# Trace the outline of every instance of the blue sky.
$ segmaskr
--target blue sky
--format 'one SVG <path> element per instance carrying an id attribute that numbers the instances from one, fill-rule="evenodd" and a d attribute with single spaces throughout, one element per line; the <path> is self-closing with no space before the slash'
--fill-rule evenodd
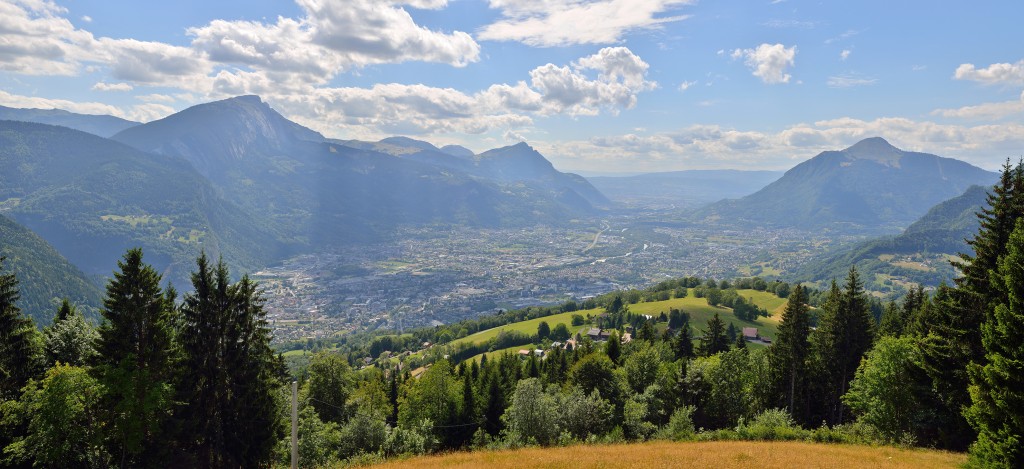
<path id="1" fill-rule="evenodd" d="M 0 0 L 0 104 L 15 107 L 57 108 L 150 121 L 195 104 L 242 94 L 257 94 L 287 117 L 335 138 L 373 140 L 401 134 L 439 144 L 461 144 L 478 151 L 526 140 L 562 169 L 592 174 L 711 168 L 785 169 L 824 150 L 842 148 L 868 136 L 883 136 L 898 147 L 959 158 L 990 169 L 1024 154 L 1024 31 L 1024 2 L 860 1 L 856 2 L 617 0 L 285 0 L 144 2 L 115 0 Z"/>

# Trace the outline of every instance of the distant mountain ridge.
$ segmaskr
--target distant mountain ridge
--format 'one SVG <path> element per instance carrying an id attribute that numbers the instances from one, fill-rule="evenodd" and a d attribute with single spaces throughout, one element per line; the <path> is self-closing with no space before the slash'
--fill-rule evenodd
<path id="1" fill-rule="evenodd" d="M 0 215 L 0 257 L 5 257 L 2 274 L 14 273 L 19 282 L 20 299 L 16 304 L 22 311 L 33 319 L 38 327 L 49 325 L 63 298 L 69 299 L 72 303 L 77 304 L 87 317 L 96 319 L 98 309 L 101 305 L 101 290 L 86 275 L 73 265 L 42 238 L 4 215 Z"/>
<path id="2" fill-rule="evenodd" d="M 114 141 L 63 127 L 21 122 L 0 121 L 0 205 L 6 214 L 45 239 L 73 263 L 91 275 L 109 275 L 127 248 L 141 246 L 145 248 L 147 262 L 153 264 L 178 285 L 186 284 L 193 259 L 203 250 L 213 257 L 221 255 L 236 269 L 243 271 L 264 264 L 279 254 L 275 237 L 265 225 L 256 222 L 259 218 L 221 197 L 213 185 L 183 159 L 148 154 Z"/>
<path id="3" fill-rule="evenodd" d="M 94 134 L 103 137 L 109 137 L 125 129 L 138 125 L 140 123 L 106 115 L 97 115 L 79 114 L 57 109 L 23 109 L 0 106 L 0 120 L 7 120 L 38 123 L 62 126 Z"/>
<path id="4" fill-rule="evenodd" d="M 398 226 L 428 223 L 456 223 L 474 226 L 509 226 L 566 220 L 590 214 L 605 199 L 583 179 L 555 171 L 543 156 L 525 146 L 469 157 L 465 148 L 448 146 L 446 152 L 429 143 L 403 137 L 394 137 L 375 142 L 333 140 L 284 118 L 257 96 L 243 96 L 191 107 L 168 117 L 119 132 L 114 139 L 144 151 L 184 158 L 218 186 L 220 192 L 281 229 L 284 241 L 299 246 L 328 242 L 369 240 L 391 232 Z M 532 161 L 531 171 L 515 172 L 520 161 Z M 496 156 L 515 153 L 516 158 L 503 159 Z"/>
<path id="5" fill-rule="evenodd" d="M 863 140 L 845 150 L 824 152 L 790 169 L 782 177 L 755 193 L 739 199 L 719 202 L 699 212 L 696 217 L 723 222 L 755 223 L 762 225 L 811 229 L 848 226 L 870 229 L 892 229 L 906 226 L 924 214 L 929 208 L 942 201 L 959 195 L 972 185 L 990 185 L 996 181 L 996 174 L 957 160 L 929 154 L 899 150 L 880 137 Z"/>
<path id="6" fill-rule="evenodd" d="M 876 273 L 898 275 L 916 282 L 934 286 L 943 280 L 952 281 L 952 267 L 943 263 L 928 269 L 908 269 L 883 260 L 881 256 L 955 255 L 972 252 L 966 241 L 977 232 L 979 224 L 977 213 L 988 206 L 987 195 L 991 187 L 972 186 L 963 194 L 938 204 L 898 235 L 869 239 L 842 249 L 803 266 L 787 276 L 799 281 L 819 281 L 842 277 L 851 265 L 856 265 L 866 279 L 872 279 Z"/>

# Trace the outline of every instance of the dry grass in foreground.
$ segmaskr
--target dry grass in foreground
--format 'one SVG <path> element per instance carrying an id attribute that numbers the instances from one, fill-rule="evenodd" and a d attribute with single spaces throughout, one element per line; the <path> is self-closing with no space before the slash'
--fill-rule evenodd
<path id="1" fill-rule="evenodd" d="M 371 467 L 376 468 L 484 468 L 488 469 L 511 468 L 666 468 L 672 467 L 721 468 L 953 468 L 967 462 L 964 454 L 927 450 L 908 450 L 890 447 L 877 447 L 796 442 L 763 442 L 719 441 L 715 442 L 656 442 L 643 444 L 595 446 L 584 445 L 560 448 L 531 448 L 518 450 L 469 452 L 396 460 Z"/>

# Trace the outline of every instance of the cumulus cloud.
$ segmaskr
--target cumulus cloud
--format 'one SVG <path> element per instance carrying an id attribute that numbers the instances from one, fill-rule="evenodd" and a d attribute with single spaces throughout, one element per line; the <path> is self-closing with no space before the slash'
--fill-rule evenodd
<path id="1" fill-rule="evenodd" d="M 566 65 L 545 64 L 529 72 L 530 79 L 511 84 L 496 84 L 475 93 L 466 93 L 455 89 L 430 87 L 425 85 L 377 84 L 370 88 L 348 88 L 312 87 L 305 92 L 278 95 L 269 90 L 265 95 L 277 107 L 300 122 L 330 135 L 374 132 L 412 134 L 459 132 L 474 134 L 495 130 L 507 130 L 533 125 L 533 116 L 564 114 L 576 116 L 595 115 L 605 112 L 615 113 L 635 105 L 638 93 L 653 89 L 657 84 L 645 78 L 649 65 L 625 47 L 604 49 Z"/>
<path id="2" fill-rule="evenodd" d="M 480 29 L 476 35 L 480 40 L 517 41 L 533 46 L 548 47 L 584 44 L 609 44 L 621 42 L 623 35 L 637 30 L 656 29 L 667 23 L 685 20 L 690 15 L 663 15 L 669 11 L 694 2 L 688 0 L 489 0 L 490 8 L 501 10 L 502 18 Z"/>
<path id="3" fill-rule="evenodd" d="M 843 62 L 844 61 L 848 58 L 851 53 L 851 51 L 847 49 L 845 49 L 840 52 L 840 58 Z"/>
<path id="4" fill-rule="evenodd" d="M 131 120 L 144 122 L 164 117 L 174 112 L 172 108 L 161 104 L 147 103 L 130 107 L 126 109 L 100 102 L 80 102 L 67 100 L 17 95 L 0 90 L 0 105 L 18 108 L 59 109 L 82 114 L 105 115 L 111 115 Z"/>
<path id="5" fill-rule="evenodd" d="M 937 109 L 931 113 L 937 116 L 966 119 L 1000 119 L 1007 116 L 1024 112 L 1024 92 L 1022 92 L 1019 100 L 991 103 L 985 103 L 977 105 L 967 106 L 954 109 Z"/>
<path id="6" fill-rule="evenodd" d="M 1016 123 L 969 126 L 944 124 L 900 118 L 884 118 L 864 120 L 845 117 L 806 124 L 796 124 L 777 132 L 766 132 L 735 129 L 714 125 L 696 125 L 669 132 L 646 135 L 630 134 L 596 137 L 586 140 L 559 142 L 535 142 L 531 143 L 559 166 L 567 169 L 586 168 L 598 165 L 609 171 L 663 171 L 687 169 L 738 168 L 743 169 L 787 169 L 823 151 L 845 148 L 866 137 L 882 136 L 900 148 L 958 158 L 983 167 L 996 168 L 1009 154 L 1015 154 L 1024 143 L 1024 125 Z"/>
<path id="7" fill-rule="evenodd" d="M 979 69 L 973 64 L 968 63 L 962 64 L 957 68 L 954 75 L 957 80 L 966 80 L 978 82 L 985 84 L 1024 84 L 1024 59 L 1013 64 L 1007 63 L 1000 63 L 992 64 L 987 67 Z"/>
<path id="8" fill-rule="evenodd" d="M 131 91 L 134 87 L 128 83 L 111 83 L 99 82 L 93 85 L 92 90 L 101 91 Z"/>
<path id="9" fill-rule="evenodd" d="M 764 43 L 753 49 L 735 49 L 730 55 L 734 60 L 744 58 L 744 64 L 753 70 L 753 75 L 760 78 L 764 82 L 770 84 L 788 83 L 792 76 L 785 71 L 794 65 L 797 51 L 796 46 L 787 48 L 782 44 L 770 44 Z"/>
<path id="10" fill-rule="evenodd" d="M 685 81 L 684 79 L 684 81 L 680 83 L 679 88 L 680 91 L 685 91 L 697 83 L 696 81 Z"/>

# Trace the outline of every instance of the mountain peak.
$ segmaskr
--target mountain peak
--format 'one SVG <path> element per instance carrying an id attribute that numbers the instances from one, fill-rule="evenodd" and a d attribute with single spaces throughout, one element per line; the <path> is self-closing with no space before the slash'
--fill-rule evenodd
<path id="1" fill-rule="evenodd" d="M 883 138 L 879 137 L 870 137 L 862 140 L 844 150 L 843 153 L 855 159 L 866 159 L 875 160 L 881 162 L 889 162 L 899 158 L 903 153 L 903 151 L 893 146 Z"/>

